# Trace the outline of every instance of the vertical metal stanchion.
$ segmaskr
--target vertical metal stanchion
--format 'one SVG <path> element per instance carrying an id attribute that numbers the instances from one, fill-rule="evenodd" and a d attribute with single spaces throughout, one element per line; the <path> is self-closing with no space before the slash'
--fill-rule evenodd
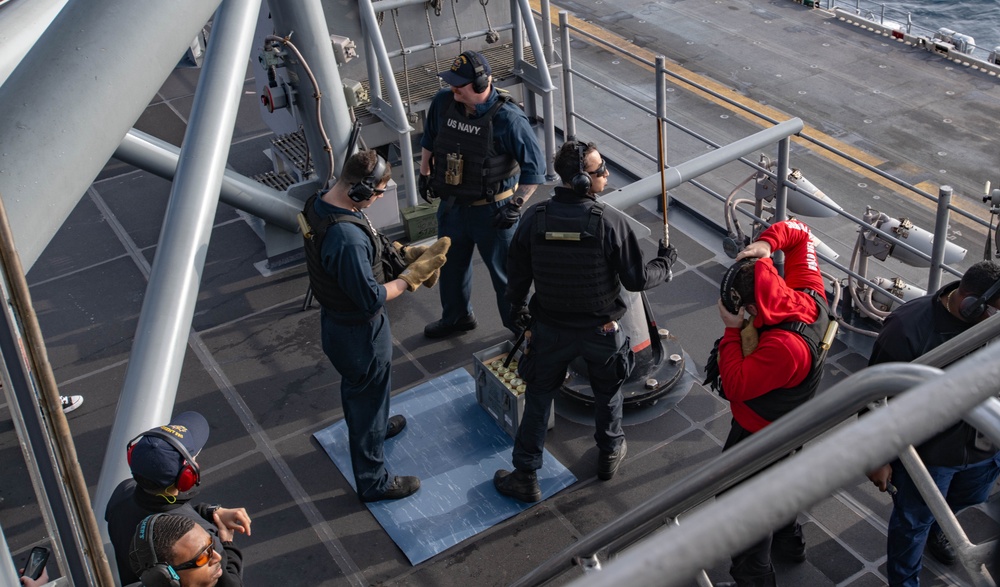
<path id="1" fill-rule="evenodd" d="M 574 114 L 574 106 L 570 41 L 570 35 L 568 25 L 568 13 L 565 11 L 559 11 L 559 20 L 561 43 L 563 62 L 562 66 L 563 78 L 563 88 L 565 127 L 565 138 L 576 137 L 576 130 Z"/>
<path id="2" fill-rule="evenodd" d="M 787 200 L 788 188 L 786 182 L 789 174 L 790 146 L 790 139 L 786 137 L 778 142 L 778 154 L 776 174 L 777 175 L 776 184 L 775 211 L 772 222 L 780 222 L 787 219 Z M 779 274 L 783 276 L 784 260 L 784 253 L 778 250 L 773 257 L 775 267 Z"/>
<path id="3" fill-rule="evenodd" d="M 928 292 L 934 292 L 940 287 L 941 273 L 947 239 L 947 230 L 950 217 L 950 204 L 953 192 L 952 186 L 940 186 L 938 198 L 930 265 L 928 277 Z"/>

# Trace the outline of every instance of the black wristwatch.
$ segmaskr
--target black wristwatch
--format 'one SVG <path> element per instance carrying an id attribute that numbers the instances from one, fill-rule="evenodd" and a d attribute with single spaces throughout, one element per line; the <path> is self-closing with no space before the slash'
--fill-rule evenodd
<path id="1" fill-rule="evenodd" d="M 214 516 L 217 511 L 221 509 L 221 505 L 209 505 L 206 511 L 208 521 L 214 521 Z"/>

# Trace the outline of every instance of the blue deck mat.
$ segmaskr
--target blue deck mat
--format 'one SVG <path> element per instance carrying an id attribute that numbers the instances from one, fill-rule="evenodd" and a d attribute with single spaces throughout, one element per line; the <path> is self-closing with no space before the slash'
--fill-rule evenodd
<path id="1" fill-rule="evenodd" d="M 497 494 L 491 482 L 496 469 L 511 469 L 512 441 L 476 401 L 475 382 L 468 372 L 460 368 L 415 387 L 391 399 L 391 414 L 404 414 L 409 424 L 401 434 L 385 443 L 385 460 L 390 474 L 420 476 L 422 489 L 406 499 L 365 504 L 414 565 L 532 506 Z M 354 486 L 349 456 L 346 422 L 340 421 L 313 434 L 347 480 Z M 543 467 L 538 474 L 543 500 L 576 482 L 575 476 L 546 451 Z"/>

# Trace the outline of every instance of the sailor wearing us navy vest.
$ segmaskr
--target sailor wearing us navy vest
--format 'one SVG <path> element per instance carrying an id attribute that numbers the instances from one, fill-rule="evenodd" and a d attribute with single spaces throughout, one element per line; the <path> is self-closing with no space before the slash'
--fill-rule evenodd
<path id="1" fill-rule="evenodd" d="M 545 158 L 527 118 L 507 93 L 493 88 L 490 64 L 482 54 L 468 50 L 457 57 L 450 68 L 438 76 L 451 87 L 437 93 L 428 109 L 421 144 L 420 195 L 429 202 L 435 197 L 442 198 L 437 212 L 438 236 L 452 238 L 448 264 L 441 269 L 442 318 L 424 328 L 425 337 L 440 338 L 474 329 L 477 325 L 471 302 L 473 250 L 477 249 L 490 274 L 501 321 L 513 332 L 514 328 L 509 322 L 510 306 L 504 296 L 507 284 L 506 262 L 508 249 L 524 204 L 539 185 L 545 181 Z"/>
<path id="2" fill-rule="evenodd" d="M 508 266 L 509 279 L 507 295 L 514 308 L 512 320 L 529 341 L 517 369 L 526 383 L 524 412 L 516 436 L 512 458 L 514 471 L 497 470 L 493 482 L 499 493 L 527 503 L 542 499 L 536 471 L 542 467 L 543 452 L 552 401 L 562 386 L 569 363 L 580 356 L 585 361 L 594 398 L 595 440 L 598 448 L 597 475 L 600 480 L 611 480 L 626 455 L 627 448 L 621 424 L 623 400 L 621 387 L 634 366 L 634 357 L 629 338 L 616 322 L 627 312 L 621 289 L 642 292 L 668 280 L 677 254 L 673 246 L 660 245 L 657 257 L 645 262 L 638 239 L 622 213 L 596 200 L 596 195 L 605 188 L 608 176 L 606 164 L 594 144 L 571 141 L 564 144 L 556 156 L 554 166 L 562 181 L 550 200 L 529 207 L 511 245 Z M 525 305 L 532 282 L 535 290 L 529 305 Z"/>

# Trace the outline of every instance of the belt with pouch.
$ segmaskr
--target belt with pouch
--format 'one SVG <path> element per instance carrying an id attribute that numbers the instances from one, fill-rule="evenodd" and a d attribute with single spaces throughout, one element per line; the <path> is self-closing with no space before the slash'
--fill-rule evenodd
<path id="1" fill-rule="evenodd" d="M 491 200 L 485 198 L 483 199 L 474 201 L 469 204 L 471 206 L 479 206 L 486 205 L 490 203 L 497 202 L 510 198 L 513 194 L 517 187 L 515 184 L 515 187 L 507 190 L 498 194 Z"/>

